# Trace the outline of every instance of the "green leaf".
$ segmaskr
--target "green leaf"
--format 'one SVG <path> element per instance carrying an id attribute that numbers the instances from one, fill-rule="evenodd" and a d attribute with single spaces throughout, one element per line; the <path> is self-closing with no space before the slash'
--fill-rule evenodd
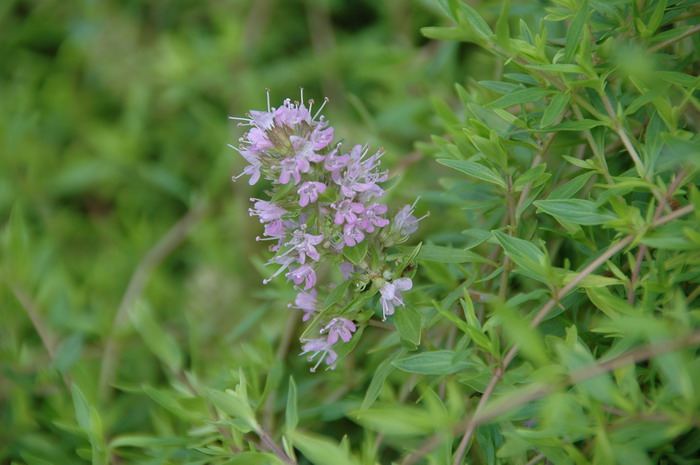
<path id="1" fill-rule="evenodd" d="M 361 242 L 356 244 L 355 246 L 343 248 L 343 254 L 349 261 L 355 265 L 360 265 L 363 261 L 367 253 L 369 240 L 365 240 Z"/>
<path id="2" fill-rule="evenodd" d="M 474 36 L 460 27 L 422 27 L 420 30 L 421 34 L 427 38 L 439 40 L 448 40 L 470 42 L 474 40 Z"/>
<path id="3" fill-rule="evenodd" d="M 459 6 L 455 14 L 458 22 L 462 25 L 468 24 L 477 36 L 483 39 L 490 39 L 494 34 L 484 19 L 471 7 L 465 3 L 459 1 Z"/>
<path id="4" fill-rule="evenodd" d="M 356 461 L 334 441 L 327 437 L 307 434 L 295 431 L 289 434 L 294 443 L 295 447 L 299 449 L 309 462 L 315 465 L 359 465 Z"/>
<path id="5" fill-rule="evenodd" d="M 546 181 L 551 175 L 545 173 L 547 166 L 544 162 L 530 169 L 517 178 L 513 185 L 513 191 L 519 192 L 523 190 L 526 185 L 532 183 L 536 186 Z"/>
<path id="6" fill-rule="evenodd" d="M 430 433 L 443 426 L 446 420 L 446 415 L 437 415 L 422 408 L 408 405 L 388 405 L 374 407 L 367 410 L 358 410 L 349 413 L 350 418 L 369 430 L 392 436 L 423 436 Z"/>
<path id="7" fill-rule="evenodd" d="M 400 337 L 409 342 L 415 346 L 419 346 L 421 338 L 422 318 L 421 314 L 411 306 L 407 306 L 405 307 L 397 308 L 393 319 Z"/>
<path id="8" fill-rule="evenodd" d="M 492 231 L 492 232 L 497 241 L 501 244 L 506 254 L 519 266 L 525 270 L 537 276 L 544 277 L 546 275 L 544 266 L 545 260 L 545 254 L 537 248 L 534 244 L 524 240 L 510 236 L 499 231 Z"/>
<path id="9" fill-rule="evenodd" d="M 160 390 L 149 386 L 144 386 L 143 391 L 157 403 L 178 417 L 190 423 L 198 423 L 203 421 L 206 417 L 206 411 L 200 411 L 200 412 L 185 408 L 174 394 L 164 390 Z"/>
<path id="10" fill-rule="evenodd" d="M 609 212 L 600 212 L 594 203 L 590 201 L 579 199 L 562 199 L 560 200 L 545 200 L 535 201 L 534 204 L 538 209 L 554 217 L 559 220 L 581 225 L 597 225 L 606 223 L 617 218 Z"/>
<path id="11" fill-rule="evenodd" d="M 547 198 L 547 200 L 558 200 L 567 199 L 571 197 L 581 190 L 595 173 L 596 172 L 590 171 L 578 176 L 553 190 Z"/>
<path id="12" fill-rule="evenodd" d="M 589 119 L 583 119 L 575 121 L 566 121 L 556 125 L 549 128 L 548 131 L 554 132 L 563 131 L 581 131 L 588 130 L 600 126 L 610 124 L 606 121 L 595 120 Z"/>
<path id="13" fill-rule="evenodd" d="M 568 62 L 572 61 L 581 42 L 583 37 L 584 28 L 589 14 L 589 4 L 588 0 L 583 0 L 579 6 L 579 8 L 567 30 L 566 37 L 566 46 L 563 61 Z"/>
<path id="14" fill-rule="evenodd" d="M 488 108 L 499 108 L 510 107 L 516 105 L 533 102 L 537 101 L 548 95 L 550 95 L 555 92 L 539 88 L 526 88 L 528 89 L 519 90 L 504 96 L 494 101 L 487 105 Z"/>
<path id="15" fill-rule="evenodd" d="M 513 309 L 506 305 L 498 305 L 496 309 L 496 314 L 500 317 L 508 339 L 507 339 L 520 347 L 520 351 L 524 356 L 535 364 L 542 366 L 550 363 L 551 361 L 546 351 L 543 338 L 535 328 L 530 327 L 529 323 L 519 314 Z"/>
<path id="16" fill-rule="evenodd" d="M 504 179 L 494 171 L 483 165 L 472 161 L 462 160 L 438 159 L 437 162 L 443 165 L 457 170 L 476 178 L 489 183 L 494 184 L 504 189 L 507 189 L 507 185 Z"/>
<path id="17" fill-rule="evenodd" d="M 178 344 L 170 334 L 166 333 L 158 323 L 150 306 L 144 300 L 138 300 L 129 313 L 129 317 L 133 325 L 144 341 L 147 347 L 174 373 L 179 371 L 182 365 L 182 356 Z"/>
<path id="18" fill-rule="evenodd" d="M 445 263 L 494 263 L 475 253 L 468 250 L 428 244 L 423 244 L 416 258 L 423 261 Z"/>
<path id="19" fill-rule="evenodd" d="M 222 463 L 222 465 L 284 465 L 285 463 L 277 456 L 269 453 L 257 452 L 247 452 L 236 453 L 235 457 Z"/>
<path id="20" fill-rule="evenodd" d="M 361 409 L 365 409 L 369 407 L 374 403 L 382 389 L 385 381 L 388 376 L 394 369 L 393 362 L 405 355 L 407 349 L 401 348 L 389 356 L 379 364 L 373 375 L 364 397 L 361 407 Z"/>
<path id="21" fill-rule="evenodd" d="M 545 110 L 541 119 L 540 126 L 544 128 L 552 125 L 569 103 L 571 97 L 570 94 L 556 94 L 552 99 L 550 103 Z"/>
<path id="22" fill-rule="evenodd" d="M 287 402 L 285 412 L 285 427 L 288 432 L 296 429 L 298 422 L 298 409 L 297 388 L 293 376 L 289 376 L 289 386 L 287 396 Z"/>
<path id="23" fill-rule="evenodd" d="M 242 419 L 250 429 L 255 431 L 259 431 L 260 427 L 256 420 L 255 415 L 245 396 L 232 390 L 223 391 L 212 389 L 206 389 L 208 399 L 218 408 L 233 419 Z"/>
<path id="24" fill-rule="evenodd" d="M 457 353 L 449 350 L 438 350 L 436 351 L 426 352 L 407 357 L 393 362 L 393 366 L 405 372 L 429 375 L 443 375 L 456 373 L 467 369 L 474 366 L 474 363 L 466 360 L 457 360 Z"/>

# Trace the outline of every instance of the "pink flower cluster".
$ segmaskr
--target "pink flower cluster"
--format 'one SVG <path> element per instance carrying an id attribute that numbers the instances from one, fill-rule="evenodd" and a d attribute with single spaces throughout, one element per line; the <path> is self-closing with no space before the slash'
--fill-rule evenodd
<path id="1" fill-rule="evenodd" d="M 253 185 L 264 179 L 271 184 L 270 200 L 252 199 L 253 205 L 249 210 L 250 216 L 256 216 L 264 226 L 264 235 L 257 240 L 272 241 L 271 251 L 276 253 L 267 264 L 279 266 L 271 277 L 262 282 L 267 283 L 282 273 L 299 290 L 295 300 L 289 307 L 303 310 L 305 322 L 318 312 L 317 273 L 324 262 L 338 265 L 343 273 L 354 272 L 355 268 L 343 258 L 343 248 L 356 246 L 390 225 L 390 220 L 386 218 L 387 206 L 376 200 L 385 193 L 379 183 L 388 180 L 387 172 L 380 169 L 381 150 L 371 155 L 367 146 L 356 145 L 346 152 L 340 143 L 332 144 L 334 130 L 320 113 L 325 103 L 312 115 L 313 101 L 307 107 L 302 103 L 286 99 L 280 107 L 270 107 L 268 94 L 267 111 L 252 111 L 243 118 L 231 118 L 241 121 L 240 125 L 250 127 L 235 148 L 249 164 L 237 178 L 245 174 L 250 177 L 249 183 Z M 340 341 L 349 342 L 357 326 L 350 320 L 336 315 L 320 330 L 321 338 L 303 341 L 303 354 L 312 352 L 310 359 L 320 355 L 316 368 L 323 360 L 333 369 L 337 356 L 332 346 Z M 395 217 L 396 224 L 388 230 L 398 240 L 415 231 L 419 220 L 412 216 L 413 207 L 406 206 Z M 385 317 L 393 312 L 393 306 L 403 304 L 397 291 L 411 288 L 405 284 L 395 286 L 395 291 L 381 289 Z"/>

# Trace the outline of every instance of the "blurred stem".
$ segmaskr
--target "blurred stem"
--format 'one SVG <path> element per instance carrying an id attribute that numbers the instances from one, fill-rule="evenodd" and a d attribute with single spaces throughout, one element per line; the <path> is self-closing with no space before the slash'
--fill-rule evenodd
<path id="1" fill-rule="evenodd" d="M 55 360 L 57 345 L 53 336 L 44 325 L 42 320 L 41 313 L 36 303 L 25 289 L 17 283 L 10 283 L 10 288 L 32 323 L 52 363 Z M 70 391 L 72 381 L 69 375 L 63 373 L 62 378 L 66 386 Z"/>
<path id="2" fill-rule="evenodd" d="M 540 453 L 534 457 L 529 461 L 524 465 L 534 465 L 539 462 L 545 458 L 544 454 Z"/>
<path id="3" fill-rule="evenodd" d="M 124 324 L 130 310 L 135 302 L 142 293 L 154 269 L 184 241 L 190 232 L 204 216 L 208 208 L 208 202 L 200 201 L 181 218 L 145 255 L 134 271 L 115 315 L 107 337 L 103 355 L 99 380 L 99 393 L 101 398 L 106 399 L 111 393 L 111 385 L 116 376 L 121 352 L 121 346 L 119 340 L 119 332 Z"/>
<path id="4" fill-rule="evenodd" d="M 285 325 L 284 332 L 276 353 L 276 359 L 281 363 L 283 362 L 287 355 L 292 338 L 296 330 L 299 320 L 297 311 L 293 309 L 289 309 L 287 320 Z M 272 390 L 268 396 L 263 410 L 264 414 L 263 420 L 265 425 L 268 429 L 272 429 L 274 425 L 274 406 L 277 393 L 277 389 Z"/>
<path id="5" fill-rule="evenodd" d="M 647 244 L 641 244 L 635 259 L 635 266 L 629 284 L 627 299 L 629 304 L 633 306 L 635 299 L 635 285 L 639 277 L 642 262 L 645 254 L 648 248 Z M 676 190 L 680 185 L 685 175 L 685 169 L 682 168 L 677 174 L 677 176 L 667 190 L 661 201 L 659 203 L 653 217 L 653 221 L 656 222 L 660 217 Z"/>

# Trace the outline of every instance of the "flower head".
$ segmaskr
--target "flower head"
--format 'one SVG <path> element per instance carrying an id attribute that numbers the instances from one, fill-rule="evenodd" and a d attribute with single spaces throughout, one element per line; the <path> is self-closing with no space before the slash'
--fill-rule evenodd
<path id="1" fill-rule="evenodd" d="M 297 193 L 300 195 L 299 206 L 304 207 L 311 203 L 315 202 L 318 199 L 319 195 L 326 191 L 327 186 L 324 183 L 312 181 L 308 181 L 303 183 L 297 191 Z"/>
<path id="2" fill-rule="evenodd" d="M 299 292 L 295 299 L 294 305 L 288 304 L 288 308 L 294 308 L 302 310 L 304 314 L 302 321 L 307 321 L 313 314 L 317 312 L 317 307 L 318 303 L 316 298 L 317 296 L 317 292 L 314 288 L 309 292 Z"/>
<path id="3" fill-rule="evenodd" d="M 310 369 L 311 372 L 315 372 L 319 365 L 325 360 L 326 365 L 328 365 L 331 370 L 335 369 L 335 363 L 337 359 L 337 354 L 332 348 L 333 344 L 323 337 L 319 339 L 303 340 L 302 351 L 301 355 L 303 355 L 311 352 L 311 355 L 307 356 L 307 360 L 311 361 L 318 356 L 318 360 L 315 366 Z"/>
<path id="4" fill-rule="evenodd" d="M 383 320 L 386 320 L 387 315 L 392 315 L 396 306 L 404 306 L 403 299 L 400 291 L 410 290 L 412 287 L 412 282 L 410 278 L 400 278 L 391 282 L 387 281 L 379 288 L 381 296 L 380 299 L 383 311 Z"/>
<path id="5" fill-rule="evenodd" d="M 328 332 L 328 337 L 327 339 L 329 343 L 334 344 L 338 341 L 339 337 L 343 342 L 349 342 L 352 337 L 352 333 L 356 332 L 356 326 L 352 321 L 345 318 L 337 317 L 331 320 L 324 328 L 320 330 L 321 334 Z"/>

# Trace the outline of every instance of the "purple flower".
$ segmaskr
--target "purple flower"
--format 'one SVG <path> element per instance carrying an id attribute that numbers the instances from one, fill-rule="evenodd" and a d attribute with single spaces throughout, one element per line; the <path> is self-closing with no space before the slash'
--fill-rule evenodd
<path id="1" fill-rule="evenodd" d="M 287 211 L 271 202 L 260 200 L 251 197 L 250 201 L 255 201 L 254 208 L 250 208 L 249 211 L 250 216 L 258 216 L 261 223 L 267 223 L 276 220 L 280 220 L 281 218 Z"/>
<path id="2" fill-rule="evenodd" d="M 318 124 L 310 136 L 310 141 L 314 150 L 321 150 L 325 148 L 329 145 L 333 138 L 334 134 L 334 128 L 330 127 L 324 130 L 325 124 L 326 123 Z"/>
<path id="3" fill-rule="evenodd" d="M 320 182 L 307 181 L 303 183 L 297 191 L 300 196 L 299 206 L 304 207 L 311 203 L 315 202 L 318 198 L 319 194 L 325 192 L 327 187 L 326 185 Z"/>
<path id="4" fill-rule="evenodd" d="M 282 255 L 286 255 L 292 252 L 297 252 L 299 255 L 298 260 L 300 264 L 304 264 L 307 256 L 317 262 L 321 257 L 315 247 L 323 241 L 324 237 L 323 235 L 312 235 L 305 232 L 306 229 L 304 225 L 301 228 L 294 231 L 291 239 L 284 246 L 292 246 L 290 250 Z"/>
<path id="5" fill-rule="evenodd" d="M 340 225 L 346 222 L 349 224 L 353 224 L 357 222 L 358 218 L 357 214 L 364 212 L 365 207 L 361 203 L 353 202 L 349 199 L 345 199 L 337 205 L 331 205 L 336 211 L 334 219 L 335 224 Z"/>
<path id="6" fill-rule="evenodd" d="M 383 320 L 386 320 L 387 315 L 393 315 L 395 306 L 404 306 L 402 297 L 399 291 L 405 291 L 412 288 L 412 282 L 410 278 L 399 278 L 392 282 L 386 281 L 380 288 L 381 297 L 380 299 L 383 310 Z"/>
<path id="7" fill-rule="evenodd" d="M 249 145 L 249 149 L 256 152 L 264 152 L 270 149 L 274 148 L 274 145 L 269 139 L 266 132 L 256 127 L 254 127 L 242 138 L 242 142 L 247 142 Z"/>
<path id="8" fill-rule="evenodd" d="M 377 215 L 385 214 L 387 210 L 387 206 L 383 204 L 375 203 L 370 206 L 366 207 L 359 220 L 359 226 L 369 233 L 374 232 L 375 226 L 381 228 L 387 226 L 390 221 Z"/>
<path id="9" fill-rule="evenodd" d="M 264 130 L 268 130 L 274 126 L 274 119 L 275 113 L 268 111 L 258 111 L 252 110 L 250 112 L 251 120 L 256 127 Z"/>
<path id="10" fill-rule="evenodd" d="M 311 372 L 315 372 L 319 365 L 325 360 L 326 365 L 328 365 L 331 370 L 335 369 L 335 362 L 337 359 L 337 354 L 332 348 L 332 343 L 330 343 L 325 339 L 315 339 L 311 340 L 307 339 L 301 341 L 304 342 L 301 355 L 302 355 L 312 352 L 312 354 L 306 357 L 308 361 L 312 361 L 316 356 L 320 355 L 320 356 L 315 366 L 310 369 Z"/>
<path id="11" fill-rule="evenodd" d="M 405 205 L 395 216 L 393 226 L 401 235 L 409 235 L 415 232 L 418 228 L 418 223 L 423 219 L 429 215 L 427 214 L 420 218 L 416 218 L 413 214 L 417 199 L 413 205 Z"/>
<path id="12" fill-rule="evenodd" d="M 304 290 L 308 290 L 315 286 L 316 282 L 316 276 L 313 267 L 310 263 L 302 265 L 294 270 L 285 275 L 292 280 L 296 285 L 300 285 L 303 281 L 305 283 Z"/>
<path id="13" fill-rule="evenodd" d="M 308 161 L 302 158 L 290 157 L 281 161 L 279 165 L 274 168 L 280 169 L 280 175 L 277 182 L 287 185 L 293 176 L 295 185 L 301 181 L 300 172 L 306 173 L 310 170 L 310 165 Z"/>
<path id="14" fill-rule="evenodd" d="M 327 155 L 324 161 L 324 168 L 328 171 L 333 175 L 337 176 L 337 173 L 342 169 L 347 166 L 350 156 L 346 154 L 347 155 L 335 156 L 334 154 L 337 150 L 336 148 L 331 154 Z"/>
<path id="15" fill-rule="evenodd" d="M 357 223 L 353 224 L 349 223 L 344 225 L 343 232 L 343 240 L 347 246 L 351 247 L 363 241 L 366 236 Z"/>
<path id="16" fill-rule="evenodd" d="M 341 273 L 345 280 L 349 280 L 354 272 L 356 270 L 355 269 L 354 265 L 350 262 L 344 262 L 339 265 L 339 268 L 341 272 Z"/>
<path id="17" fill-rule="evenodd" d="M 302 321 L 307 321 L 313 314 L 317 312 L 317 292 L 314 288 L 309 292 L 299 292 L 295 299 L 294 305 L 288 304 L 288 308 L 294 308 L 302 310 L 304 314 Z"/>
<path id="18" fill-rule="evenodd" d="M 283 125 L 293 129 L 303 121 L 311 124 L 311 118 L 308 110 L 303 103 L 300 104 L 292 103 L 290 99 L 286 99 L 281 107 L 275 111 L 274 120 L 276 125 Z"/>
<path id="19" fill-rule="evenodd" d="M 248 150 L 242 150 L 237 148 L 230 144 L 227 145 L 232 148 L 240 152 L 239 153 L 251 164 L 244 168 L 243 172 L 237 176 L 233 177 L 234 181 L 240 177 L 244 174 L 251 176 L 248 184 L 253 185 L 259 180 L 261 174 L 260 171 L 261 166 L 261 161 L 256 153 Z"/>
<path id="20" fill-rule="evenodd" d="M 327 341 L 332 344 L 335 344 L 339 338 L 344 342 L 349 342 L 352 337 L 352 333 L 356 332 L 356 325 L 350 320 L 339 317 L 335 317 L 319 332 L 322 334 L 328 331 L 328 336 Z"/>

